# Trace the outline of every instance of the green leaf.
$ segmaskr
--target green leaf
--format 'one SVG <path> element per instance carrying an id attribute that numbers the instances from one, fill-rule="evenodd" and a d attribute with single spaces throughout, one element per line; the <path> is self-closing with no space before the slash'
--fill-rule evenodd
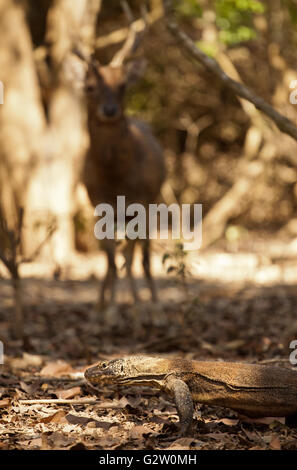
<path id="1" fill-rule="evenodd" d="M 199 4 L 198 0 L 176 0 L 175 5 L 176 12 L 179 16 L 186 17 L 201 17 L 202 15 L 202 9 L 200 5 Z"/>

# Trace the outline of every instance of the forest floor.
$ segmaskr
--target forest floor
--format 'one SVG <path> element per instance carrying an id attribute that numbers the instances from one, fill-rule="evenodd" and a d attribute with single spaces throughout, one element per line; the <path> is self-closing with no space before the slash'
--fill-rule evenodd
<path id="1" fill-rule="evenodd" d="M 177 412 L 169 397 L 155 390 L 136 387 L 94 389 L 83 380 L 84 368 L 102 359 L 119 357 L 125 354 L 155 354 L 201 360 L 220 360 L 270 364 L 279 367 L 292 367 L 289 361 L 291 341 L 297 338 L 297 256 L 295 247 L 286 245 L 269 244 L 261 245 L 249 252 L 208 251 L 187 261 L 190 272 L 184 281 L 174 274 L 166 274 L 159 260 L 157 278 L 160 301 L 164 314 L 164 326 L 153 327 L 151 323 L 152 306 L 148 301 L 143 279 L 139 278 L 137 283 L 144 302 L 138 310 L 142 321 L 142 330 L 135 337 L 131 326 L 135 309 L 127 293 L 127 285 L 124 278 L 119 281 L 119 321 L 116 328 L 107 330 L 102 323 L 102 318 L 94 309 L 98 288 L 97 273 L 92 270 L 97 262 L 104 269 L 102 258 L 96 256 L 80 258 L 66 276 L 54 279 L 49 267 L 24 266 L 24 285 L 26 312 L 25 343 L 11 338 L 9 325 L 12 308 L 12 290 L 8 279 L 0 278 L 0 338 L 4 345 L 4 365 L 0 366 L 0 449 L 247 449 L 297 449 L 297 428 L 285 424 L 284 418 L 247 419 L 227 409 L 197 405 L 192 435 L 184 438 L 178 437 Z M 57 399 L 70 401 L 57 403 Z"/>

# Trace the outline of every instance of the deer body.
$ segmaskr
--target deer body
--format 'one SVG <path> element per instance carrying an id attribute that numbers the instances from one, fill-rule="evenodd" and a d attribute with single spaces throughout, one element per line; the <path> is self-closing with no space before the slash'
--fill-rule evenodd
<path id="1" fill-rule="evenodd" d="M 88 113 L 88 124 L 90 140 L 90 146 L 85 162 L 83 177 L 91 202 L 95 206 L 101 203 L 106 203 L 112 205 L 116 218 L 116 210 L 117 196 L 125 196 L 127 205 L 134 203 L 140 203 L 147 209 L 149 204 L 156 202 L 160 189 L 165 177 L 165 167 L 162 149 L 153 135 L 148 125 L 143 122 L 125 115 L 123 103 L 126 87 L 138 77 L 139 64 L 136 60 L 127 67 L 123 65 L 117 66 L 110 65 L 103 67 L 96 63 L 89 67 L 86 79 L 86 86 Z M 106 275 L 102 284 L 99 306 L 101 311 L 107 304 L 106 295 L 109 291 L 108 307 L 115 306 L 115 286 L 117 275 L 117 269 L 115 261 L 115 240 L 103 239 L 102 247 L 106 253 L 108 264 Z M 132 264 L 135 245 L 138 240 L 127 240 L 124 252 L 126 270 L 134 300 L 138 301 L 138 294 L 132 272 Z M 150 252 L 149 239 L 141 240 L 143 255 L 143 267 L 153 301 L 157 300 L 156 292 L 150 269 Z M 114 313 L 106 315 L 106 323 L 114 324 L 117 320 Z M 115 311 L 109 308 L 109 312 Z"/>
<path id="2" fill-rule="evenodd" d="M 142 122 L 135 119 L 123 117 L 118 123 L 109 125 L 96 123 L 91 117 L 89 121 L 90 148 L 86 159 L 84 171 L 84 178 L 91 201 L 94 206 L 101 202 L 111 204 L 116 211 L 116 199 L 118 195 L 125 195 L 127 204 L 136 203 L 146 204 L 153 203 L 159 194 L 161 185 L 164 179 L 164 167 L 163 154 L 159 145 L 152 135 L 148 126 Z"/>

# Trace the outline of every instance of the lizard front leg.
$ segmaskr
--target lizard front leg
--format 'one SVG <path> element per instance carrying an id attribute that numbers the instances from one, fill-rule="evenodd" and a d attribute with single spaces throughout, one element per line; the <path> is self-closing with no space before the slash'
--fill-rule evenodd
<path id="1" fill-rule="evenodd" d="M 178 378 L 173 375 L 169 375 L 165 380 L 165 385 L 168 391 L 174 395 L 174 399 L 178 413 L 180 421 L 180 431 L 181 435 L 185 435 L 188 431 L 192 422 L 193 414 L 194 411 L 192 397 L 189 389 L 186 383 L 182 380 Z"/>

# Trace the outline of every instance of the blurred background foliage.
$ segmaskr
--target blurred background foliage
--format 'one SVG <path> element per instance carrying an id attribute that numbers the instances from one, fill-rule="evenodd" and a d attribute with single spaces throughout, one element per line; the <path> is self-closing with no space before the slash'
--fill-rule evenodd
<path id="1" fill-rule="evenodd" d="M 204 218 L 220 202 L 244 175 L 242 164 L 248 161 L 261 162 L 262 169 L 246 192 L 234 202 L 234 207 L 223 220 L 221 243 L 231 231 L 227 228 L 238 227 L 238 233 L 275 233 L 281 230 L 292 230 L 292 222 L 296 217 L 297 180 L 296 144 L 293 140 L 279 133 L 264 116 L 255 116 L 254 111 L 250 111 L 220 82 L 187 56 L 166 29 L 163 19 L 160 14 L 158 19 L 152 23 L 143 44 L 142 51 L 148 62 L 146 74 L 127 96 L 128 113 L 135 114 L 151 123 L 166 152 L 168 168 L 168 180 L 165 193 L 167 202 L 191 203 L 198 202 L 203 204 Z M 296 79 L 297 13 L 297 0 L 175 0 L 175 10 L 179 24 L 205 53 L 215 58 L 227 74 L 244 83 L 289 118 L 296 122 L 296 107 L 289 102 L 291 80 Z M 48 12 L 53 4 L 53 0 L 23 0 L 27 20 L 35 49 L 50 46 L 46 30 Z M 101 39 L 127 26 L 127 20 L 118 0 L 103 0 L 97 22 L 96 32 L 97 38 Z M 107 63 L 123 42 L 119 41 L 108 41 L 96 49 L 96 57 L 103 63 Z M 139 6 L 145 3 L 149 11 L 160 10 L 163 6 L 161 0 L 130 0 L 130 4 L 136 19 L 140 17 Z M 76 231 L 81 232 L 86 229 L 82 216 L 75 214 Z M 84 246 L 77 236 L 78 248 Z M 249 133 L 250 129 L 256 131 L 251 139 Z"/>
<path id="2" fill-rule="evenodd" d="M 129 102 L 130 111 L 141 115 L 153 124 L 155 131 L 168 150 L 169 182 L 176 200 L 181 203 L 202 202 L 205 215 L 226 195 L 243 173 L 240 164 L 244 159 L 245 146 L 248 130 L 255 124 L 238 99 L 211 75 L 192 61 L 168 35 L 161 21 L 154 25 L 145 45 L 145 52 L 149 64 L 146 76 L 131 94 Z M 297 1 L 222 0 L 218 1 L 200 0 L 175 1 L 179 24 L 195 41 L 204 52 L 217 59 L 229 76 L 236 69 L 236 77 L 296 123 L 296 110 L 289 101 L 289 82 L 296 77 L 296 17 Z M 247 196 L 249 203 L 239 201 L 239 208 L 232 213 L 225 228 L 224 235 L 228 234 L 228 226 L 239 226 L 241 232 L 252 231 L 264 234 L 268 231 L 274 233 L 285 226 L 296 214 L 297 175 L 295 162 L 296 144 L 272 128 L 272 132 L 262 140 L 258 150 L 252 159 L 257 161 L 261 150 L 268 138 L 274 158 L 268 156 L 262 172 L 255 180 Z M 114 27 L 112 1 L 110 5 L 110 16 L 106 13 L 105 27 Z M 264 126 L 271 126 L 264 117 Z"/>

